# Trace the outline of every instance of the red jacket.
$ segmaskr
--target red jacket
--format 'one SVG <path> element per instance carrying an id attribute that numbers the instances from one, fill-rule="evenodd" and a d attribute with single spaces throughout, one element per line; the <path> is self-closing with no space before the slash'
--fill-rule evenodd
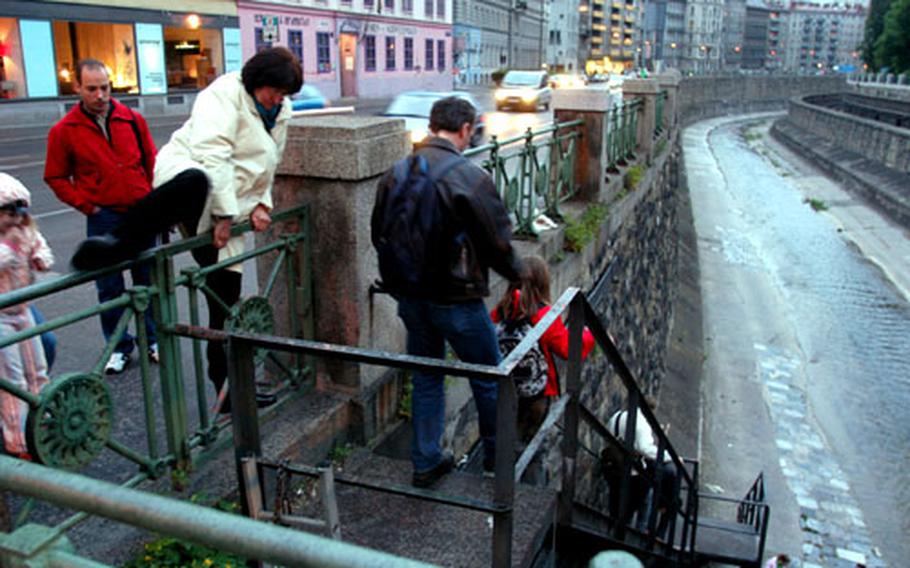
<path id="1" fill-rule="evenodd" d="M 59 199 L 86 214 L 90 214 L 95 206 L 126 209 L 150 192 L 154 168 L 156 149 L 145 119 L 125 106 L 111 99 L 111 109 L 107 119 L 110 140 L 106 137 L 94 118 L 82 110 L 81 104 L 77 104 L 49 132 L 44 179 Z"/>
<path id="2" fill-rule="evenodd" d="M 544 396 L 558 396 L 560 391 L 557 376 L 554 355 L 564 359 L 568 359 L 569 339 L 569 333 L 561 318 L 557 318 L 542 336 L 539 342 L 540 348 L 546 358 L 548 366 L 548 380 L 544 392 Z M 594 347 L 595 340 L 593 335 L 586 326 L 583 331 L 582 358 L 586 357 Z M 530 318 L 533 326 L 542 319 L 550 309 L 550 305 L 544 305 Z M 498 323 L 503 317 L 498 309 L 494 309 L 490 314 L 494 323 Z M 517 305 L 521 294 L 516 290 L 514 294 L 514 304 Z"/>

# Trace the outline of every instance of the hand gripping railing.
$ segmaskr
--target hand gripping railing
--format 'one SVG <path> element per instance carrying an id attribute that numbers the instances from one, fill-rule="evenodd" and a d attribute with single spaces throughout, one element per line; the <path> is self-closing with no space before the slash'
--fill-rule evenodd
<path id="1" fill-rule="evenodd" d="M 694 541 L 694 516 L 697 510 L 697 496 L 694 490 L 694 481 L 673 449 L 650 410 L 640 403 L 642 396 L 631 374 L 583 293 L 571 287 L 554 303 L 549 311 L 497 367 L 378 351 L 369 349 L 245 332 L 216 331 L 181 324 L 175 325 L 173 331 L 178 335 L 226 341 L 230 355 L 230 387 L 235 447 L 239 474 L 242 458 L 261 458 L 261 448 L 253 382 L 247 379 L 252 375 L 254 353 L 259 349 L 283 351 L 350 362 L 429 372 L 455 377 L 471 377 L 497 380 L 500 386 L 497 407 L 496 456 L 493 500 L 489 502 L 342 475 L 336 476 L 336 481 L 409 497 L 430 500 L 452 506 L 487 512 L 493 516 L 492 566 L 510 566 L 512 557 L 513 504 L 516 484 L 527 465 L 541 446 L 545 433 L 561 419 L 564 435 L 562 444 L 563 464 L 562 486 L 558 506 L 560 523 L 571 523 L 575 491 L 579 420 L 591 421 L 588 411 L 581 405 L 582 333 L 585 324 L 591 329 L 597 342 L 617 369 L 627 390 L 630 410 L 639 409 L 659 438 L 659 460 L 668 453 L 680 472 L 677 478 L 688 494 L 685 511 L 675 512 L 670 534 L 674 534 L 675 516 L 680 515 L 685 522 L 681 550 L 688 554 Z M 518 401 L 511 374 L 526 353 L 535 345 L 550 326 L 567 312 L 570 338 L 565 394 L 552 408 L 541 429 L 518 459 L 514 458 L 517 445 L 516 425 Z M 632 412 L 625 435 L 628 448 L 635 428 L 635 413 Z M 297 467 L 296 473 L 307 474 L 306 467 Z M 660 482 L 659 475 L 651 480 L 654 485 Z"/>

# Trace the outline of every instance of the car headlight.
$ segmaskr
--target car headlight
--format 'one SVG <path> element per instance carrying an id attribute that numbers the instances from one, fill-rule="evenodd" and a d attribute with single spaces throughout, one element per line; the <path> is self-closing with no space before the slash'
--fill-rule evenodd
<path id="1" fill-rule="evenodd" d="M 498 102 L 507 98 L 507 94 L 505 92 L 501 91 L 496 91 L 495 94 L 495 98 Z"/>
<path id="2" fill-rule="evenodd" d="M 421 142 L 427 137 L 428 133 L 425 129 L 415 129 L 410 131 L 410 137 L 412 144 L 416 144 Z"/>
<path id="3" fill-rule="evenodd" d="M 522 101 L 526 102 L 530 102 L 534 101 L 537 97 L 537 94 L 533 92 L 526 92 L 521 94 Z"/>

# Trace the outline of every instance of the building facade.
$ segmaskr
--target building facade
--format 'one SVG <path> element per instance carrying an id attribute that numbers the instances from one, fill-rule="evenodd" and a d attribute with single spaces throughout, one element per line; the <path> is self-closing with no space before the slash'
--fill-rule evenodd
<path id="1" fill-rule="evenodd" d="M 546 54 L 546 61 L 548 68 L 551 72 L 577 72 L 581 69 L 580 65 L 579 44 L 579 13 L 577 3 L 561 0 L 547 0 L 545 6 L 546 19 L 548 28 Z"/>
<path id="2" fill-rule="evenodd" d="M 701 73 L 709 73 L 719 70 L 723 43 L 723 24 L 724 4 L 723 0 L 687 0 L 686 7 L 684 40 L 679 60 L 681 69 Z"/>
<path id="3" fill-rule="evenodd" d="M 721 51 L 721 68 L 728 70 L 741 68 L 743 46 L 745 30 L 746 8 L 746 0 L 725 0 L 724 5 L 723 32 Z"/>
<path id="4" fill-rule="evenodd" d="M 49 1 L 0 0 L 0 100 L 25 99 L 47 99 L 74 97 L 75 62 L 83 58 L 96 58 L 108 67 L 115 96 L 138 95 L 159 95 L 198 91 L 224 72 L 240 68 L 242 61 L 237 12 L 234 2 L 218 0 L 147 1 L 125 0 L 112 7 L 109 1 L 72 0 L 66 3 Z"/>
<path id="5" fill-rule="evenodd" d="M 785 67 L 791 70 L 805 72 L 851 72 L 862 65 L 859 50 L 863 38 L 867 11 L 863 4 L 840 4 L 834 3 L 821 5 L 807 2 L 794 2 L 789 6 L 788 23 L 788 34 L 790 41 L 785 52 Z"/>
<path id="6" fill-rule="evenodd" d="M 257 51 L 272 46 L 287 46 L 302 61 L 305 83 L 316 86 L 327 98 L 356 97 L 387 97 L 406 90 L 450 90 L 453 85 L 452 44 L 452 0 L 278 0 L 270 2 L 237 2 L 244 58 L 248 58 Z"/>
<path id="7" fill-rule="evenodd" d="M 503 69 L 542 69 L 546 63 L 548 34 L 546 11 L 546 0 L 454 0 L 454 26 L 460 36 L 465 38 L 464 42 L 459 41 L 459 49 L 463 45 L 465 51 L 459 51 L 456 55 L 459 62 L 464 62 L 464 67 L 459 67 L 459 74 L 466 78 L 463 82 L 490 83 L 493 72 Z"/>
<path id="8" fill-rule="evenodd" d="M 607 72 L 638 67 L 644 63 L 643 40 L 644 10 L 640 0 L 582 0 L 579 8 L 582 30 L 581 38 L 583 51 L 587 57 L 586 67 L 589 72 Z"/>

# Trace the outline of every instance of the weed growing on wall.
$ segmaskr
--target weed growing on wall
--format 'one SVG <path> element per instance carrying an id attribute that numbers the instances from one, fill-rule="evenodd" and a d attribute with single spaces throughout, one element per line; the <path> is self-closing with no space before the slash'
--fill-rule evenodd
<path id="1" fill-rule="evenodd" d="M 636 189 L 644 175 L 644 167 L 640 164 L 636 164 L 629 168 L 624 179 L 624 185 L 625 189 L 632 191 Z"/>
<path id="2" fill-rule="evenodd" d="M 564 236 L 565 237 L 564 248 L 571 252 L 580 252 L 588 243 L 592 241 L 597 234 L 601 225 L 608 215 L 609 210 L 607 205 L 598 203 L 589 206 L 579 219 L 575 219 L 567 218 Z"/>
<path id="3" fill-rule="evenodd" d="M 809 204 L 815 212 L 825 211 L 829 208 L 824 201 L 816 198 L 807 198 L 803 201 Z"/>

